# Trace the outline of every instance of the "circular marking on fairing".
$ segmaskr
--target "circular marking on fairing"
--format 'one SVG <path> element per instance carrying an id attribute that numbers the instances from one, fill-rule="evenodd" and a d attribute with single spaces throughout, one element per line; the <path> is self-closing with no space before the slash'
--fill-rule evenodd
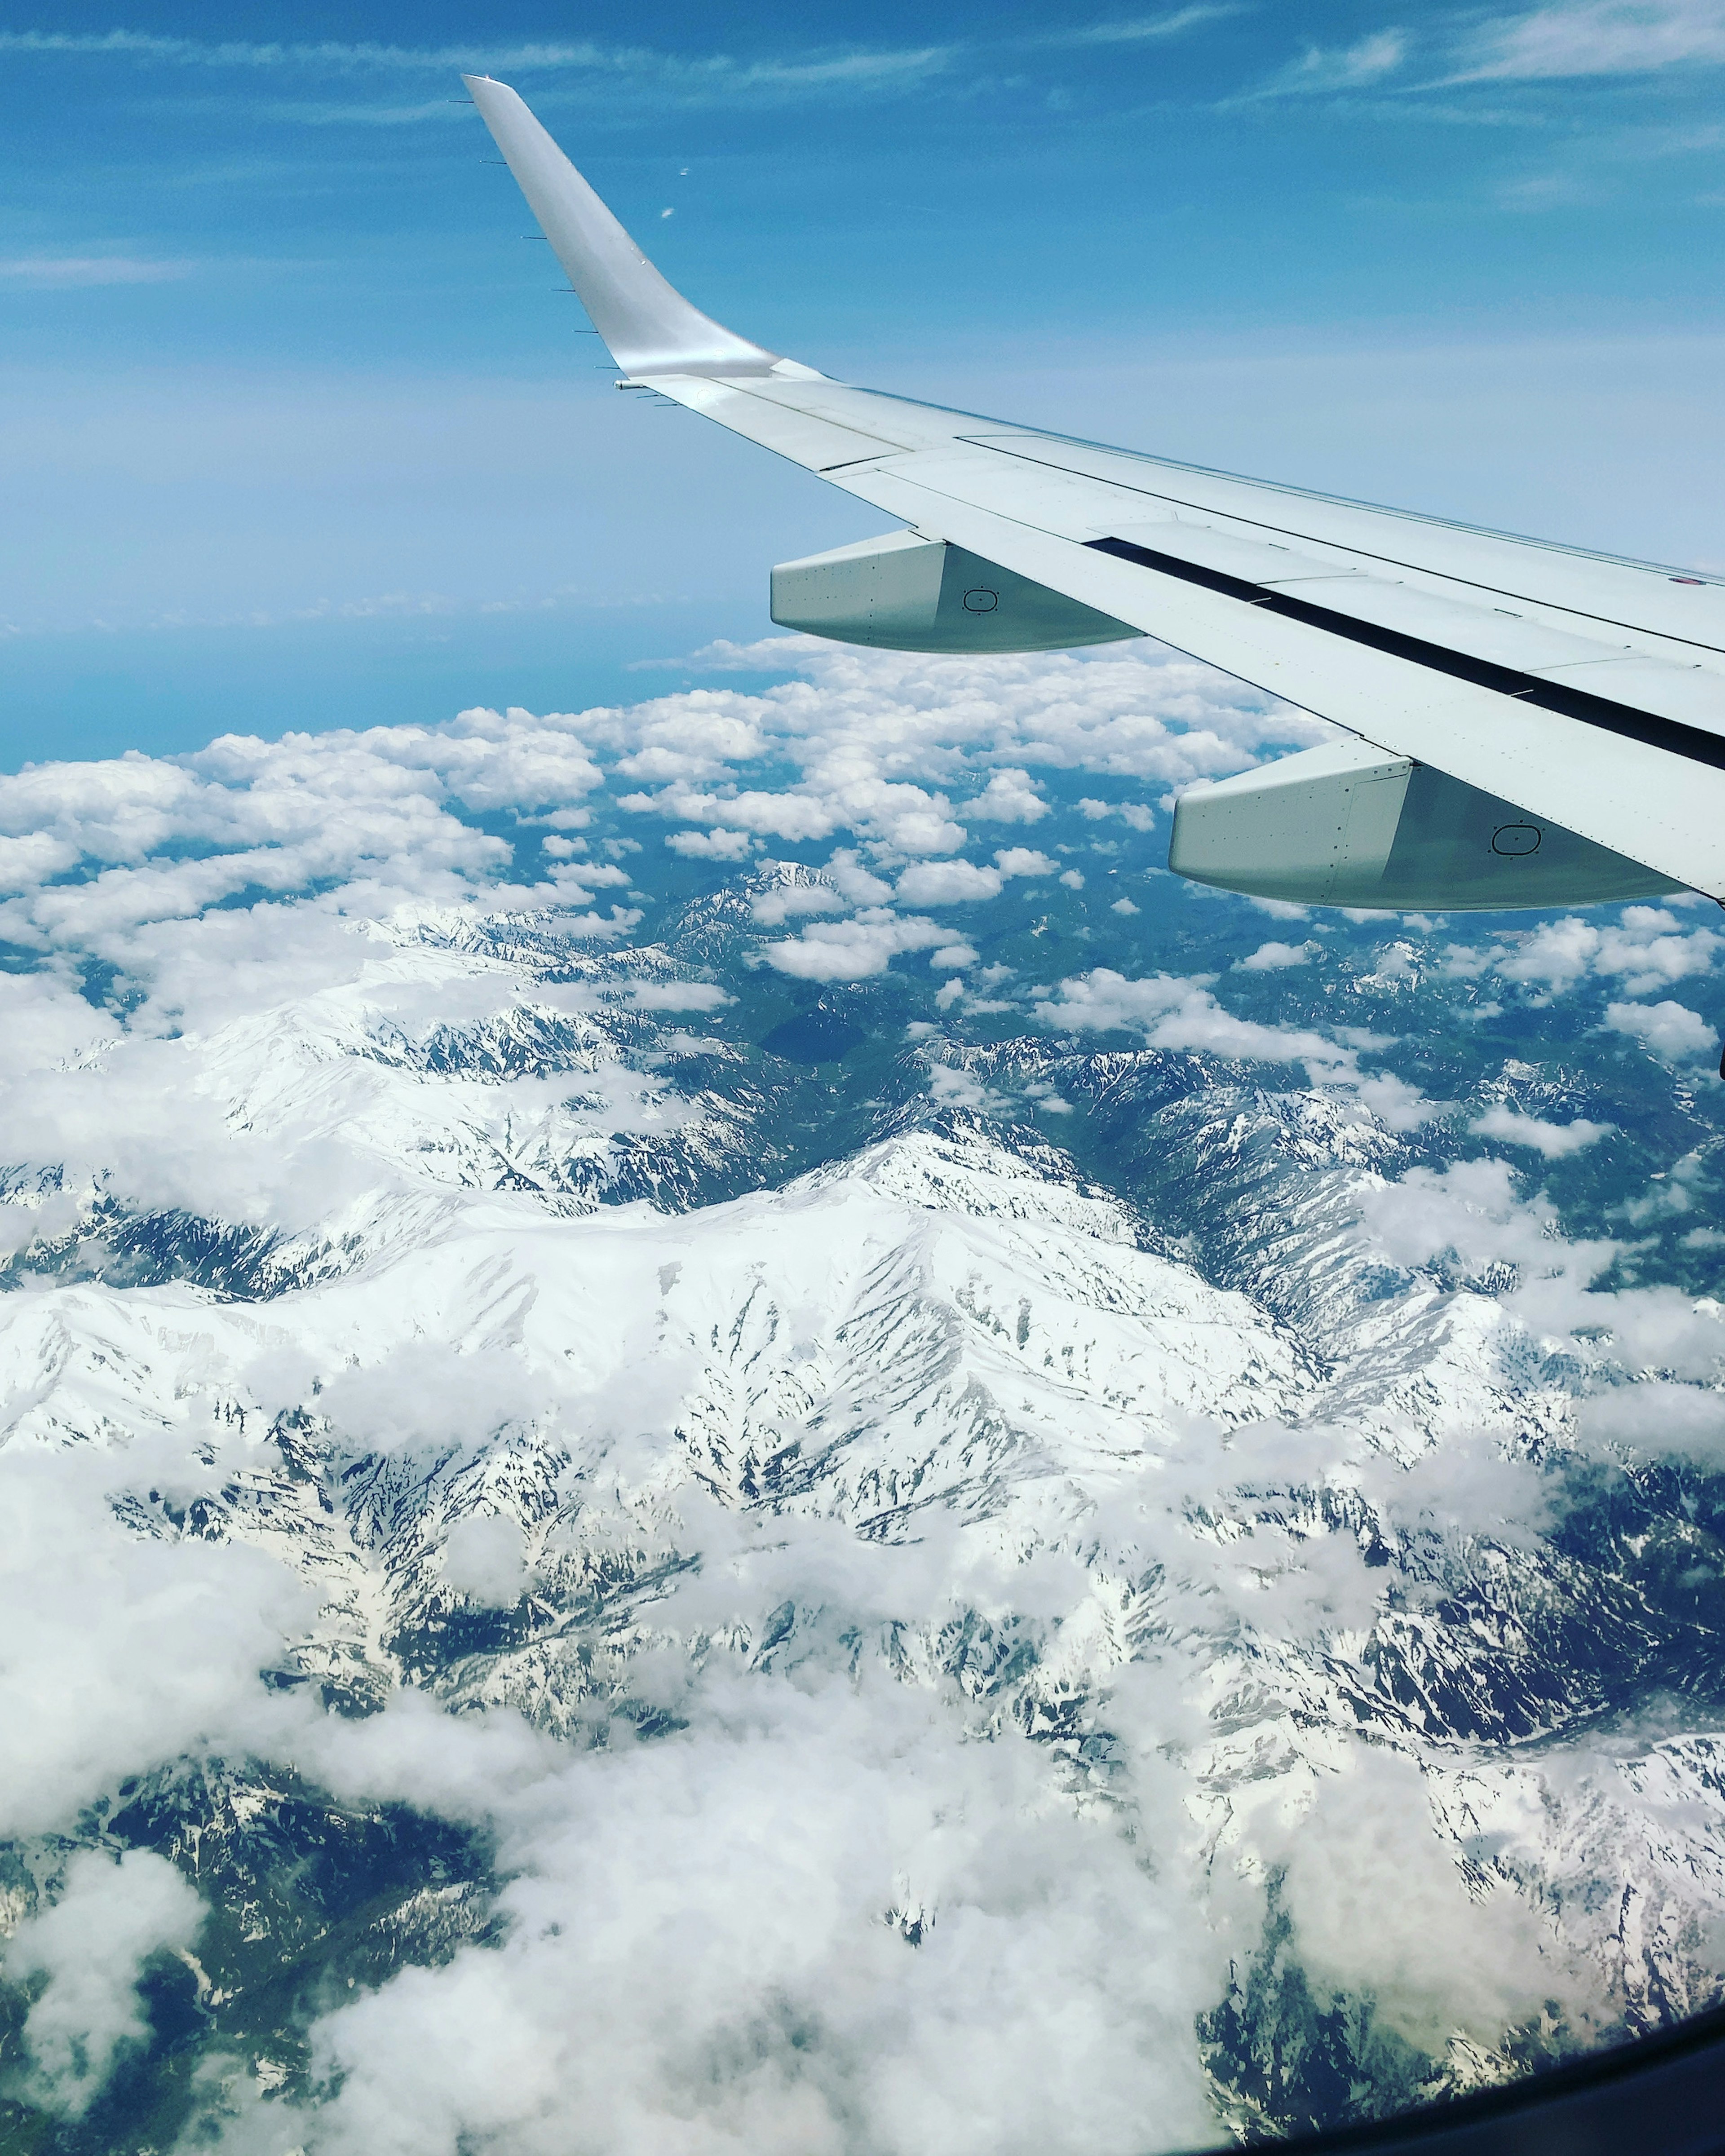
<path id="1" fill-rule="evenodd" d="M 965 609 L 974 613 L 986 613 L 993 611 L 998 607 L 999 599 L 997 593 L 985 588 L 977 588 L 965 593 L 962 602 Z"/>
<path id="2" fill-rule="evenodd" d="M 1522 857 L 1532 855 L 1538 850 L 1543 834 L 1539 828 L 1526 824 L 1512 824 L 1500 827 L 1493 833 L 1492 852 L 1502 856 Z"/>

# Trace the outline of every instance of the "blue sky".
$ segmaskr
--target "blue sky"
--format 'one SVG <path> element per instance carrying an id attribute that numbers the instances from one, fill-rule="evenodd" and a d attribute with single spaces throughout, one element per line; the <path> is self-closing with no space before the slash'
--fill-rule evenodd
<path id="1" fill-rule="evenodd" d="M 1672 561 L 1721 564 L 1724 4 L 1681 0 L 1494 11 L 1359 4 L 1088 6 L 703 9 L 230 7 L 19 13 L 0 38 L 11 90 L 0 218 L 0 486 L 5 493 L 0 760 L 192 747 L 218 731 L 443 717 L 470 703 L 572 708 L 690 679 L 683 658 L 713 637 L 760 634 L 771 561 L 865 535 L 879 516 L 692 418 L 619 399 L 512 187 L 459 90 L 459 70 L 480 66 L 517 85 L 673 278 L 722 321 L 839 375 L 1219 465 Z"/>

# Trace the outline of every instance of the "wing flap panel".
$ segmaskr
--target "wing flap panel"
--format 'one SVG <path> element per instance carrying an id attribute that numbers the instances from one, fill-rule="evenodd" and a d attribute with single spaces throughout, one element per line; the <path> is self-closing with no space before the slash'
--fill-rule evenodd
<path id="1" fill-rule="evenodd" d="M 1387 910 L 1496 911 L 1617 901 L 1668 894 L 1682 887 L 1614 851 L 1425 766 L 1387 757 L 1363 742 L 1330 743 L 1183 795 L 1177 805 L 1168 865 L 1176 872 L 1212 886 L 1285 901 Z"/>
<path id="2" fill-rule="evenodd" d="M 919 651 L 983 654 L 1062 649 L 1137 637 L 1141 632 L 958 547 L 902 532 L 775 567 L 772 572 L 771 616 L 779 625 L 860 645 Z"/>

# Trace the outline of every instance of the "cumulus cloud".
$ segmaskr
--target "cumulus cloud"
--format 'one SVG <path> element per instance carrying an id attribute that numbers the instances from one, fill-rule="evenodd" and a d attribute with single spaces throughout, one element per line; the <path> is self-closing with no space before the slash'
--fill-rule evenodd
<path id="1" fill-rule="evenodd" d="M 1152 1047 L 1194 1050 L 1254 1060 L 1305 1063 L 1315 1070 L 1353 1072 L 1354 1052 L 1309 1029 L 1277 1028 L 1239 1019 L 1224 1009 L 1202 981 L 1158 974 L 1134 980 L 1104 967 L 1061 982 L 1055 993 L 1034 1006 L 1035 1020 L 1045 1026 L 1082 1032 L 1135 1031 Z"/>
<path id="2" fill-rule="evenodd" d="M 751 894 L 750 910 L 754 922 L 764 927 L 781 927 L 787 920 L 799 916 L 843 911 L 847 900 L 827 882 L 785 882 Z M 873 893 L 853 902 L 878 903 L 891 896 L 891 887 L 870 876 L 866 880 Z"/>
<path id="3" fill-rule="evenodd" d="M 1389 1130 L 1402 1132 L 1417 1129 L 1445 1112 L 1445 1104 L 1430 1100 L 1420 1089 L 1393 1072 L 1381 1072 L 1361 1079 L 1354 1088 L 1355 1097 Z"/>
<path id="4" fill-rule="evenodd" d="M 465 1949 L 443 1970 L 413 1970 L 325 2019 L 315 2034 L 315 2071 L 337 2090 L 319 2122 L 325 2146 L 445 2156 L 477 2139 L 547 2155 L 567 2145 L 570 2119 L 606 2148 L 644 2152 L 675 2145 L 765 2152 L 911 2145 L 976 2156 L 1009 2148 L 1127 2147 L 1153 2116 L 1171 2142 L 1201 2143 L 1216 2132 L 1189 2033 L 1189 2005 L 1214 1956 L 1189 1961 L 1178 1878 L 1147 1879 L 1131 1848 L 1101 1817 L 1047 1810 L 1048 1764 L 1022 1736 L 966 1744 L 891 1682 L 789 1682 L 721 1670 L 704 1689 L 696 1725 L 654 1746 L 588 1753 L 506 1833 L 507 1936 L 497 1948 Z M 1008 2124 L 999 2092 L 1014 2089 Z"/>
<path id="5" fill-rule="evenodd" d="M 1419 1168 L 1361 1196 L 1360 1214 L 1375 1245 L 1396 1265 L 1412 1268 L 1438 1263 L 1465 1279 L 1491 1281 L 1507 1270 L 1514 1284 L 1497 1295 L 1502 1311 L 1535 1337 L 1557 1341 L 1584 1363 L 1612 1357 L 1633 1370 L 1659 1370 L 1698 1380 L 1714 1378 L 1725 1356 L 1725 1323 L 1719 1306 L 1667 1286 L 1603 1290 L 1595 1285 L 1617 1260 L 1620 1246 L 1607 1239 L 1570 1240 L 1562 1235 L 1548 1199 L 1518 1196 L 1508 1163 L 1490 1158 L 1455 1163 L 1440 1171 Z"/>
<path id="6" fill-rule="evenodd" d="M 870 908 L 843 922 L 812 922 L 797 939 L 764 945 L 761 957 L 775 970 L 794 978 L 826 981 L 860 980 L 885 972 L 895 956 L 946 943 L 948 934 L 937 924 L 922 918 L 898 916 L 884 909 Z"/>
<path id="7" fill-rule="evenodd" d="M 1016 847 L 998 850 L 993 868 L 962 860 L 916 862 L 901 872 L 895 895 L 901 902 L 918 905 L 938 905 L 979 901 L 998 898 L 1007 880 L 1055 874 L 1056 863 L 1046 855 L 1032 849 Z M 1075 888 L 1082 888 L 1083 878 L 1076 871 L 1069 871 L 1060 880 Z"/>
<path id="8" fill-rule="evenodd" d="M 1220 2137 L 1193 2029 L 1262 1940 L 1267 1864 L 1285 1857 L 1288 1910 L 1316 1984 L 1376 1992 L 1389 2025 L 1425 2045 L 1572 1990 L 1503 1871 L 1467 1892 L 1415 1778 L 1358 1752 L 1341 1677 L 1365 1686 L 1389 1583 L 1354 1532 L 1362 1504 L 1435 1537 L 1532 1535 L 1532 1469 L 1448 1447 L 1426 1390 L 1457 1416 L 1506 1415 L 1491 1348 L 1502 1333 L 1558 1342 L 1602 1389 L 1714 1401 L 1720 1322 L 1697 1297 L 1600 1286 L 1626 1246 L 1574 1241 L 1499 1161 L 1384 1179 L 1384 1138 L 1441 1113 L 1409 1081 L 1359 1070 L 1383 1039 L 1238 1019 L 1209 977 L 1077 973 L 1033 996 L 1042 1038 L 981 1055 L 957 1036 L 1016 976 L 922 912 L 1061 868 L 1028 846 L 963 859 L 965 803 L 993 788 L 1054 815 L 1035 775 L 1089 770 L 1161 782 L 1244 763 L 1307 727 L 1177 661 L 965 663 L 843 653 L 767 696 L 707 692 L 580 715 L 468 714 L 449 729 L 382 729 L 0 780 L 14 927 L 36 970 L 0 976 L 0 1114 L 23 1162 L 0 1226 L 85 1240 L 0 1310 L 0 1635 L 29 1650 L 0 1658 L 0 1834 L 59 1835 L 128 1777 L 220 1758 L 285 1768 L 346 1804 L 394 1804 L 482 1828 L 502 1884 L 490 1943 L 322 1995 L 308 2097 L 233 2095 L 232 2146 L 562 2152 L 572 2119 L 616 2149 L 1135 2148 L 1149 2118 L 1182 2146 Z M 1138 1214 L 1055 1152 L 1096 1068 L 1140 1068 L 1127 1044 L 1308 1069 L 1310 1091 L 1260 1070 L 1215 1098 L 1286 1108 L 1319 1244 L 1420 1278 L 1372 1306 L 1336 1390 L 1281 1320 L 1152 1246 Z M 659 1050 L 724 1048 L 655 1027 L 654 1014 L 719 1009 L 750 977 L 699 978 L 738 952 L 794 980 L 865 980 L 912 956 L 892 994 L 819 1000 L 951 1011 L 951 1034 L 913 1019 L 915 1075 L 876 1111 L 900 1135 L 778 1190 L 691 1206 L 663 1142 L 698 1111 L 655 1075 Z M 44 1986 L 26 2038 L 52 2101 L 74 2110 L 127 2043 L 150 1955 L 194 1940 L 198 1912 L 146 1866 L 126 1884 L 141 1912 L 96 1973 L 79 1943 L 83 1876 L 21 1935 L 8 1968 Z M 221 1234 L 269 1260 L 258 1290 L 110 1284 L 96 1212 L 144 1199 L 215 1217 L 164 1224 L 199 1261 Z M 578 911 L 662 854 L 610 833 L 618 790 L 710 871 L 662 946 L 616 949 L 636 914 Z M 1585 977 L 1671 979 L 1673 926 L 1625 920 Z M 1044 1124 L 1028 1146 L 913 1129 L 923 1071 L 936 1106 Z M 1392 1880 L 1443 1956 L 1419 1968 L 1358 1913 Z M 817 837 L 828 863 L 736 869 L 726 847 L 788 829 Z M 526 882 L 501 831 L 577 829 L 594 833 Z M 617 1158 L 644 1159 L 646 1202 L 598 1208 Z M 699 1123 L 688 1156 L 752 1181 L 767 1147 L 709 1155 Z M 326 1713 L 316 1694 L 358 1675 L 372 1713 Z M 1402 1480 L 1401 1442 L 1440 1450 L 1428 1483 Z M 1354 1851 L 1359 1877 L 1327 1908 L 1323 1874 Z M 1686 1441 L 1703 1458 L 1712 1410 L 1685 1405 Z"/>
<path id="9" fill-rule="evenodd" d="M 513 1604 L 519 1598 L 528 1578 L 525 1536 L 520 1522 L 507 1513 L 473 1514 L 454 1523 L 445 1542 L 442 1571 L 444 1580 L 458 1593 L 493 1605 Z"/>
<path id="10" fill-rule="evenodd" d="M 1638 1383 L 1614 1385 L 1581 1399 L 1576 1409 L 1576 1431 L 1584 1444 L 1594 1448 L 1628 1446 L 1655 1456 L 1673 1455 L 1690 1458 L 1714 1471 L 1725 1465 L 1725 1391 L 1654 1379 Z"/>
<path id="11" fill-rule="evenodd" d="M 1309 963 L 1314 955 L 1314 947 L 1310 944 L 1296 946 L 1273 941 L 1260 945 L 1249 955 L 1235 962 L 1238 969 L 1248 971 L 1279 970 Z"/>
<path id="12" fill-rule="evenodd" d="M 1631 996 L 1646 995 L 1685 978 L 1709 972 L 1725 947 L 1725 937 L 1706 927 L 1684 932 L 1675 916 L 1666 908 L 1630 905 L 1617 924 L 1600 924 L 1568 916 L 1481 951 L 1456 947 L 1448 954 L 1452 969 L 1465 975 L 1491 968 L 1507 981 L 1543 989 L 1547 998 L 1565 993 L 1589 976 L 1614 979 Z"/>
<path id="13" fill-rule="evenodd" d="M 825 870 L 829 881 L 847 902 L 858 906 L 880 906 L 892 897 L 891 886 L 863 866 L 854 850 L 840 849 L 833 855 Z"/>
<path id="14" fill-rule="evenodd" d="M 1604 1021 L 1608 1029 L 1631 1035 L 1652 1054 L 1675 1063 L 1697 1055 L 1714 1056 L 1720 1050 L 1719 1033 L 1686 1006 L 1669 998 L 1652 1005 L 1614 1002 L 1607 1006 Z"/>
<path id="15" fill-rule="evenodd" d="M 70 1454 L 27 1452 L 14 1444 L 0 1455 L 0 1626 L 7 1639 L 28 1646 L 0 1661 L 0 1717 L 7 1731 L 8 1774 L 0 1778 L 0 1836 L 18 1837 L 57 1828 L 129 1774 L 201 1752 L 218 1732 L 244 1730 L 263 1699 L 258 1671 L 280 1665 L 288 1630 L 309 1614 L 306 1593 L 290 1573 L 258 1550 L 199 1539 L 142 1540 L 121 1532 L 105 1499 L 114 1476 L 86 1445 Z M 193 1453 L 182 1453 L 171 1466 L 183 1503 L 207 1490 L 213 1477 Z M 9 1390 L 33 1359 L 32 1342 L 10 1329 L 5 1339 Z M 110 1399 L 108 1421 L 146 1440 L 152 1431 Z"/>
<path id="16" fill-rule="evenodd" d="M 1285 1868 L 1286 1892 L 1302 1965 L 1320 1989 L 1366 1984 L 1389 2026 L 1428 2053 L 1436 2053 L 1458 2026 L 1483 2041 L 1505 2025 L 1537 2015 L 1548 2001 L 1563 1998 L 1573 2014 L 1585 2008 L 1592 1991 L 1577 1958 L 1561 1950 L 1530 1905 L 1497 1881 L 1472 1891 L 1455 1855 L 1435 1832 L 1425 1779 L 1412 1761 L 1357 1744 L 1343 1753 L 1322 1801 L 1272 1840 Z M 1394 1924 L 1384 1924 L 1380 1912 L 1391 1905 L 1399 1912 Z M 1405 1951 L 1410 1937 L 1422 1942 L 1418 1954 Z"/>
<path id="17" fill-rule="evenodd" d="M 684 856 L 718 860 L 736 860 L 747 857 L 756 843 L 748 832 L 716 827 L 709 830 L 682 830 L 668 834 L 665 842 L 669 848 Z"/>
<path id="18" fill-rule="evenodd" d="M 1053 873 L 1055 864 L 1047 855 L 1029 848 L 1014 847 L 998 850 L 994 856 L 995 865 L 1002 876 L 1007 878 L 1029 877 Z"/>
<path id="19" fill-rule="evenodd" d="M 36 2101 L 57 2112 L 79 2117 L 99 2092 L 121 2045 L 140 2041 L 149 2034 L 136 1986 L 147 1961 L 161 1953 L 185 1949 L 193 1943 L 208 1913 L 196 1892 L 164 1857 L 136 1849 L 115 1860 L 92 1851 L 78 1851 L 68 1861 L 63 1890 L 51 1908 L 20 1923 L 3 1950 L 5 1974 L 14 1984 L 46 1979 L 24 2019 L 23 2040 L 33 2063 L 29 2092 Z"/>
<path id="20" fill-rule="evenodd" d="M 900 875 L 895 896 L 902 902 L 915 905 L 947 905 L 998 898 L 1004 886 L 1002 876 L 997 870 L 960 860 L 914 864 Z"/>
<path id="21" fill-rule="evenodd" d="M 1579 1117 L 1562 1125 L 1527 1114 L 1507 1102 L 1495 1102 L 1467 1127 L 1472 1133 L 1536 1150 L 1547 1158 L 1563 1158 L 1589 1147 L 1612 1132 L 1615 1126 Z"/>
<path id="22" fill-rule="evenodd" d="M 1048 814 L 1048 804 L 1040 797 L 1027 771 L 1009 768 L 994 772 L 982 793 L 963 803 L 963 813 L 968 820 L 1032 824 Z"/>
<path id="23" fill-rule="evenodd" d="M 1134 647 L 1100 655 L 1045 654 L 985 660 L 855 650 L 802 639 L 778 639 L 756 646 L 716 648 L 710 660 L 754 669 L 795 665 L 799 678 L 755 696 L 698 690 L 629 709 L 581 714 L 575 722 L 590 752 L 644 788 L 620 797 L 628 812 L 771 839 L 819 840 L 845 831 L 900 857 L 932 858 L 959 850 L 970 823 L 1034 824 L 1051 812 L 1040 772 L 1086 772 L 1174 787 L 1243 769 L 1267 752 L 1324 739 L 1327 729 L 1194 664 Z M 750 767 L 771 758 L 791 771 L 772 791 L 747 783 Z M 1153 826 L 1154 809 L 1131 802 L 1117 812 L 1135 830 Z"/>

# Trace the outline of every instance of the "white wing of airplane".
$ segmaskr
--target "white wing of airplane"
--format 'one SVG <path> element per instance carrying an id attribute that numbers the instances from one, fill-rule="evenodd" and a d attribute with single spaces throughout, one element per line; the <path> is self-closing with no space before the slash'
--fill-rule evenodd
<path id="1" fill-rule="evenodd" d="M 1264 896 L 1363 906 L 1476 908 L 1584 903 L 1692 888 L 1725 901 L 1725 581 L 1226 475 L 849 386 L 738 337 L 699 312 L 659 275 L 513 90 L 487 78 L 466 78 L 475 104 L 625 380 L 650 388 L 876 505 L 905 530 L 773 570 L 773 618 L 783 624 L 860 644 L 946 651 L 1050 650 L 1147 634 L 1332 721 L 1354 737 L 1186 794 L 1178 809 L 1169 865 L 1199 880 Z"/>

